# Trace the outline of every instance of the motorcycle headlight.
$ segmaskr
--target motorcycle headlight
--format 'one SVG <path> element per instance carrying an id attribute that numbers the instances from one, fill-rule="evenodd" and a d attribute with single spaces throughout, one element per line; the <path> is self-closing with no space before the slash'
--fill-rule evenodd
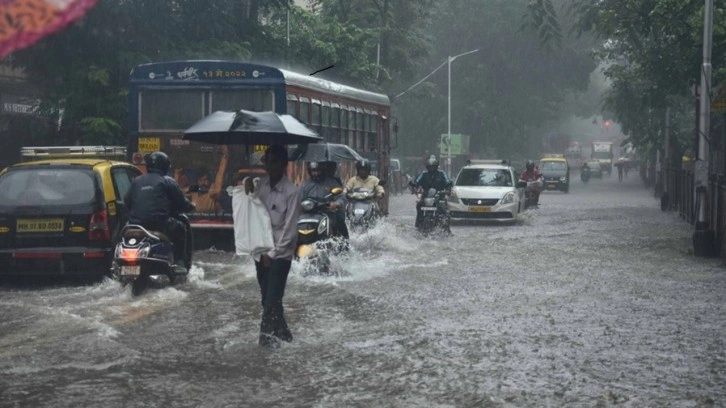
<path id="1" fill-rule="evenodd" d="M 564 176 L 562 177 L 561 177 L 558 179 L 562 182 L 565 182 L 566 181 L 566 177 Z"/>
<path id="2" fill-rule="evenodd" d="M 505 194 L 501 200 L 501 204 L 506 204 L 513 203 L 514 201 L 515 196 L 514 192 L 509 192 Z"/>
<path id="3" fill-rule="evenodd" d="M 328 219 L 327 217 L 323 217 L 320 222 L 317 229 L 317 233 L 320 235 L 324 234 L 327 231 L 328 227 Z"/>
<path id="4" fill-rule="evenodd" d="M 306 200 L 308 199 L 301 201 L 301 208 L 305 211 L 310 211 L 315 207 L 315 203 L 311 200 Z"/>

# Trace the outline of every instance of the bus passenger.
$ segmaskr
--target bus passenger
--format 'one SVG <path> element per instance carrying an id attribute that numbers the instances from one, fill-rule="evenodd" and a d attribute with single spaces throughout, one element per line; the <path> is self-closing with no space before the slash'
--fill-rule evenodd
<path id="1" fill-rule="evenodd" d="M 199 169 L 196 180 L 199 190 L 194 192 L 187 191 L 191 201 L 195 204 L 197 213 L 219 213 L 222 209 L 219 201 L 228 159 L 228 149 L 226 145 L 222 145 L 220 149 L 222 155 L 220 159 L 218 168 L 215 177 L 214 183 L 210 186 L 210 178 L 209 171 L 203 167 Z"/>

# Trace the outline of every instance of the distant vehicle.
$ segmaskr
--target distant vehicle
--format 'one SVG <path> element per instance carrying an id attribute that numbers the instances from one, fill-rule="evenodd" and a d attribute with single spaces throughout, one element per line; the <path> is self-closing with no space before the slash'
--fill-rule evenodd
<path id="1" fill-rule="evenodd" d="M 24 147 L 21 152 L 24 162 L 11 166 L 0 172 L 0 276 L 56 275 L 100 278 L 109 274 L 115 246 L 122 228 L 127 223 L 122 199 L 133 179 L 142 173 L 135 165 L 117 159 L 125 157 L 125 147 L 83 146 L 64 147 Z"/>
<path id="2" fill-rule="evenodd" d="M 588 166 L 590 169 L 590 178 L 597 178 L 602 179 L 603 177 L 603 171 L 600 162 L 596 160 L 590 160 L 588 161 L 587 162 Z"/>
<path id="3" fill-rule="evenodd" d="M 603 172 L 607 172 L 609 176 L 612 172 L 613 162 L 614 153 L 613 155 L 613 142 L 593 141 L 592 146 L 591 159 L 597 160 L 600 164 Z"/>
<path id="4" fill-rule="evenodd" d="M 567 193 L 569 192 L 570 178 L 570 172 L 567 160 L 563 155 L 550 155 L 540 159 L 540 173 L 542 174 L 544 181 L 544 189 L 560 191 Z"/>
<path id="5" fill-rule="evenodd" d="M 495 160 L 489 161 L 477 160 L 461 169 L 456 178 L 449 201 L 449 211 L 452 219 L 472 219 L 515 222 L 518 214 L 522 208 L 520 202 L 523 196 L 523 188 L 517 186 L 518 179 L 512 167 L 502 164 L 502 160 Z"/>
<path id="6" fill-rule="evenodd" d="M 575 144 L 577 145 L 572 145 L 565 151 L 564 155 L 570 168 L 577 168 L 581 167 L 585 160 L 584 156 L 579 144 Z"/>

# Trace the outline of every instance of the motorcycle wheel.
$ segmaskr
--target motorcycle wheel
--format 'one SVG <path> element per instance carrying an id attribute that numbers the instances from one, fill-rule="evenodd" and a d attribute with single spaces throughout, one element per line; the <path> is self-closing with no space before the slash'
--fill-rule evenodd
<path id="1" fill-rule="evenodd" d="M 149 285 L 149 278 L 145 276 L 142 276 L 133 281 L 132 286 L 132 295 L 135 296 L 139 296 L 146 290 Z"/>

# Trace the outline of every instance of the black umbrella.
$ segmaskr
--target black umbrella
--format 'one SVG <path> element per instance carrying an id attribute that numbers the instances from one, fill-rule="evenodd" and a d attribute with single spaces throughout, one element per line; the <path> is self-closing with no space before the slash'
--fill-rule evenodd
<path id="1" fill-rule="evenodd" d="M 283 145 L 313 143 L 323 140 L 318 134 L 308 128 L 291 115 L 276 113 L 271 111 L 259 112 L 241 110 L 236 112 L 222 111 L 217 111 L 203 118 L 189 128 L 184 132 L 183 139 L 219 145 L 232 145 L 236 144 L 251 145 L 267 145 L 278 144 Z"/>
<path id="2" fill-rule="evenodd" d="M 348 161 L 359 161 L 364 159 L 361 155 L 347 145 L 331 143 L 317 143 L 298 146 L 291 154 L 291 160 L 310 161 L 331 161 L 335 162 Z"/>

